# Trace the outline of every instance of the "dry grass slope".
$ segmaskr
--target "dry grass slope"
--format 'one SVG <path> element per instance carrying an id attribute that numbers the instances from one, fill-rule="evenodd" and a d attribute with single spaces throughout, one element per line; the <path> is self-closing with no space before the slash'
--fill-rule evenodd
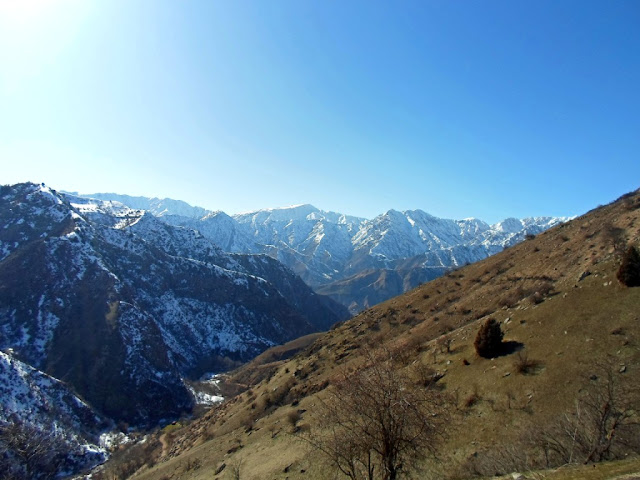
<path id="1" fill-rule="evenodd" d="M 472 476 L 475 459 L 496 447 L 514 445 L 535 425 L 544 425 L 574 408 L 576 400 L 595 375 L 595 361 L 607 358 L 614 364 L 617 382 L 635 384 L 640 375 L 640 288 L 626 288 L 615 279 L 622 254 L 629 244 L 640 246 L 640 192 L 636 192 L 478 263 L 460 269 L 366 311 L 327 333 L 291 358 L 278 360 L 278 353 L 264 355 L 268 362 L 229 374 L 229 383 L 242 386 L 243 391 L 189 424 L 168 433 L 158 432 L 164 446 L 146 454 L 149 459 L 133 477 L 141 479 L 210 479 L 214 478 L 273 479 L 314 479 L 333 478 L 322 458 L 291 433 L 315 429 L 314 410 L 327 387 L 362 364 L 363 347 L 383 347 L 399 355 L 403 368 L 435 373 L 444 389 L 456 399 L 457 422 L 453 423 L 438 464 L 424 464 L 435 478 L 463 478 Z M 576 477 L 574 468 L 528 474 L 527 478 L 611 478 L 640 471 L 638 460 L 589 466 Z M 507 348 L 498 358 L 484 359 L 476 355 L 473 344 L 480 324 L 491 317 L 501 324 Z M 110 465 L 113 473 L 118 466 L 118 459 Z M 604 476 L 588 476 L 609 470 Z"/>

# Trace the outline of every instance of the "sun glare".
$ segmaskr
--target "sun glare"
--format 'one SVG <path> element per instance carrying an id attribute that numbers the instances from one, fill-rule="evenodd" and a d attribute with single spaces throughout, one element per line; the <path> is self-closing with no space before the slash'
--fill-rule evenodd
<path id="1" fill-rule="evenodd" d="M 78 29 L 86 15 L 90 3 L 79 0 L 0 0 L 0 89 L 12 92 L 25 85 L 25 81 L 41 74 L 46 65 L 56 60 L 61 52 L 72 43 Z"/>
<path id="2" fill-rule="evenodd" d="M 27 21 L 34 18 L 43 16 L 62 2 L 51 0 L 0 0 L 0 16 L 6 21 L 15 21 L 20 22 Z"/>

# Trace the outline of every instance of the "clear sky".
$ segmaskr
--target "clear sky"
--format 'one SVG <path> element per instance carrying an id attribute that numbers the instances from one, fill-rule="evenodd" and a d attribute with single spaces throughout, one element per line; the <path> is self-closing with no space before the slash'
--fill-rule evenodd
<path id="1" fill-rule="evenodd" d="M 66 190 L 166 197 L 229 213 L 301 203 L 368 218 L 391 209 L 419 209 L 447 218 L 477 217 L 491 222 L 510 216 L 577 215 L 640 186 L 640 1 L 512 1 L 234 0 L 0 0 L 0 185 L 30 180 Z"/>

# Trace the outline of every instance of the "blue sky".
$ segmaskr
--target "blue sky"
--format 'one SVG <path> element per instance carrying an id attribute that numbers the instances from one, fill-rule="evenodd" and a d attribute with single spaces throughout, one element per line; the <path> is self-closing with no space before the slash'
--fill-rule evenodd
<path id="1" fill-rule="evenodd" d="M 509 216 L 578 215 L 640 186 L 640 1 L 422 1 L 412 2 L 273 0 L 250 1 L 76 0 L 0 0 L 0 184 L 31 180 L 67 190 L 167 197 L 230 213 L 301 203 L 369 218 L 390 209 L 420 209 L 447 218 L 477 217 L 492 222 Z"/>

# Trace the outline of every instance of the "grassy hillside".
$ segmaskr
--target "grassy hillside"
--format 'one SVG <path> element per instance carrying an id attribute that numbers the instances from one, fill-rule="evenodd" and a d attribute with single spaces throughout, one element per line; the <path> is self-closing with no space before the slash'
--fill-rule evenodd
<path id="1" fill-rule="evenodd" d="M 317 410 L 335 382 L 362 366 L 363 352 L 382 347 L 398 355 L 398 368 L 413 372 L 433 372 L 439 379 L 438 385 L 451 397 L 456 419 L 450 426 L 437 463 L 425 456 L 423 478 L 467 478 L 492 468 L 500 474 L 499 462 L 526 449 L 536 430 L 555 425 L 563 414 L 575 411 L 576 400 L 603 383 L 605 362 L 617 384 L 633 388 L 640 377 L 640 288 L 626 288 L 615 278 L 626 245 L 640 246 L 640 192 L 636 192 L 476 264 L 466 266 L 364 312 L 327 333 L 289 359 L 276 353 L 264 355 L 267 362 L 229 374 L 228 383 L 247 389 L 189 424 L 160 432 L 143 447 L 116 455 L 109 468 L 123 477 L 146 461 L 133 477 L 143 479 L 193 478 L 318 479 L 334 477 L 323 457 L 300 438 L 303 433 L 317 431 Z M 473 343 L 480 324 L 490 317 L 501 323 L 507 348 L 502 355 L 492 359 L 478 358 Z M 606 476 L 588 476 L 571 469 L 527 474 L 528 478 L 610 478 L 640 471 L 639 462 L 630 459 L 623 463 L 582 467 Z M 633 396 L 631 404 L 637 406 L 640 396 Z"/>

